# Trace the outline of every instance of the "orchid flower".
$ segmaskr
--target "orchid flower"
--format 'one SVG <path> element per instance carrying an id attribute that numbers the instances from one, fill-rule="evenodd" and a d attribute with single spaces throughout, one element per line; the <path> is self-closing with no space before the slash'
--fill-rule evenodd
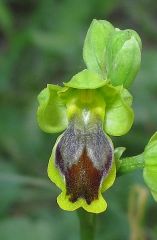
<path id="1" fill-rule="evenodd" d="M 38 97 L 39 105 L 37 113 L 37 118 L 39 126 L 42 130 L 48 133 L 61 133 L 56 142 L 51 155 L 48 166 L 48 177 L 61 189 L 61 194 L 58 196 L 57 201 L 60 207 L 65 210 L 72 211 L 82 207 L 88 212 L 99 213 L 105 211 L 107 204 L 102 195 L 102 193 L 112 186 L 116 177 L 116 151 L 111 139 L 112 136 L 121 136 L 127 133 L 130 129 L 133 123 L 134 117 L 134 113 L 131 106 L 133 98 L 129 92 L 128 88 L 135 78 L 140 66 L 141 58 L 141 42 L 140 38 L 136 32 L 132 30 L 122 30 L 113 27 L 112 23 L 102 20 L 93 20 L 87 33 L 83 49 L 83 58 L 87 68 L 72 77 L 71 80 L 65 83 L 61 86 L 49 84 L 42 90 Z"/>

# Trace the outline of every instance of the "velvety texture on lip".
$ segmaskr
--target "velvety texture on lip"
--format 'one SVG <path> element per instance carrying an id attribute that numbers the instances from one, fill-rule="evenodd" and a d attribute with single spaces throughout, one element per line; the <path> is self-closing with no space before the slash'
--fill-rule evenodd
<path id="1" fill-rule="evenodd" d="M 98 198 L 98 191 L 103 173 L 104 172 L 99 170 L 94 167 L 92 162 L 88 156 L 87 153 L 86 149 L 84 149 L 82 154 L 77 164 L 73 164 L 71 168 L 69 168 L 65 174 L 66 183 L 67 187 L 67 195 L 70 195 L 70 201 L 73 202 L 77 201 L 77 199 L 82 197 L 86 200 L 87 204 L 89 204 L 94 200 Z"/>
<path id="2" fill-rule="evenodd" d="M 86 200 L 87 204 L 89 204 L 94 200 L 98 198 L 99 189 L 101 184 L 103 180 L 107 175 L 110 169 L 112 164 L 113 154 L 113 149 L 112 145 L 107 137 L 103 131 L 100 122 L 94 125 L 89 128 L 86 127 L 78 129 L 74 122 L 72 122 L 67 129 L 60 140 L 57 146 L 56 150 L 55 159 L 56 167 L 58 168 L 65 178 L 66 188 L 66 193 L 69 197 L 69 201 L 76 202 L 80 197 Z"/>

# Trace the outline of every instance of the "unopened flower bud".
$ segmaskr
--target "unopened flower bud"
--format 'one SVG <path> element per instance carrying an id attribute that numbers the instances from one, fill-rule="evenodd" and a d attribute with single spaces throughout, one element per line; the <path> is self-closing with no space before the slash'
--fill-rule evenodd
<path id="1" fill-rule="evenodd" d="M 144 161 L 145 163 L 143 177 L 144 175 L 144 179 L 150 190 L 155 200 L 157 201 L 157 131 L 152 137 L 149 142 L 145 148 L 144 153 Z"/>
<path id="2" fill-rule="evenodd" d="M 141 61 L 141 42 L 140 38 L 136 32 L 131 30 L 126 30 L 122 31 L 118 29 L 117 28 L 115 32 L 111 37 L 111 39 L 108 45 L 108 51 L 107 72 L 107 76 L 110 80 L 111 82 L 114 86 L 121 85 L 128 87 L 132 82 L 135 78 L 139 69 Z"/>

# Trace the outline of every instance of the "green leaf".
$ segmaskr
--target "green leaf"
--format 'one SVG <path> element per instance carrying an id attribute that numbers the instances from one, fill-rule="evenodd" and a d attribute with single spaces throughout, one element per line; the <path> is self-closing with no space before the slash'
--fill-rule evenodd
<path id="1" fill-rule="evenodd" d="M 146 147 L 145 146 L 144 154 L 145 166 L 143 174 L 144 179 L 146 183 L 150 189 L 151 192 L 155 200 L 157 201 L 157 131 L 151 138 Z"/>
<path id="2" fill-rule="evenodd" d="M 49 133 L 53 133 L 62 131 L 66 128 L 68 123 L 67 119 L 65 106 L 64 106 L 57 93 L 59 91 L 62 89 L 61 87 L 50 84 L 48 84 L 46 88 L 42 90 L 38 97 L 39 105 L 37 113 L 37 120 L 40 128 L 44 131 Z"/>
<path id="3" fill-rule="evenodd" d="M 73 88 L 82 89 L 94 89 L 99 88 L 105 85 L 107 82 L 106 80 L 102 80 L 104 79 L 99 75 L 93 72 L 86 69 L 71 77 L 73 78 L 68 82 L 63 84 L 65 85 L 65 86 Z"/>
<path id="4" fill-rule="evenodd" d="M 83 53 L 83 57 L 88 69 L 97 72 L 95 73 L 101 74 L 105 79 L 106 77 L 106 54 L 107 44 L 110 38 L 110 35 L 115 31 L 114 28 L 111 23 L 108 22 L 104 20 L 96 20 L 94 19 L 91 24 L 87 33 L 84 44 Z"/>
<path id="5" fill-rule="evenodd" d="M 114 86 L 121 85 L 123 84 L 127 88 L 132 82 L 135 78 L 140 67 L 141 59 L 141 42 L 140 38 L 136 32 L 131 30 L 127 30 L 121 31 L 122 30 L 118 30 L 112 35 L 111 40 L 108 45 L 108 49 L 107 54 L 108 54 L 107 69 L 108 74 L 107 76 L 111 81 Z"/>
<path id="6" fill-rule="evenodd" d="M 131 101 L 132 103 L 132 98 L 128 91 L 125 89 L 121 88 L 121 90 L 119 87 L 119 92 L 115 92 L 115 96 L 111 99 L 113 100 L 111 102 L 109 98 L 110 97 L 106 98 L 107 105 L 106 103 L 106 114 L 104 124 L 104 130 L 110 135 L 116 136 L 120 136 L 126 134 L 130 129 L 133 123 L 134 118 L 134 114 L 132 108 L 130 107 Z M 108 90 L 108 96 L 109 94 L 109 93 L 113 94 L 112 91 L 111 93 L 113 87 L 112 87 L 109 92 L 109 87 Z M 118 91 L 118 87 L 114 90 Z M 106 87 L 105 85 L 104 90 Z"/>

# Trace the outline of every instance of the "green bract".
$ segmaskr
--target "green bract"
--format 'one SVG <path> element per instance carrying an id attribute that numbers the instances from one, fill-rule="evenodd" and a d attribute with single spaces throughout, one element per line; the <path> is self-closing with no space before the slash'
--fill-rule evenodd
<path id="1" fill-rule="evenodd" d="M 132 108 L 132 96 L 125 87 L 129 86 L 133 80 L 139 68 L 141 52 L 140 54 L 141 44 L 140 39 L 136 32 L 129 30 L 121 31 L 114 28 L 109 22 L 101 20 L 93 20 L 86 37 L 83 50 L 83 58 L 88 68 L 73 76 L 71 80 L 65 83 L 62 87 L 50 84 L 39 94 L 38 99 L 39 105 L 37 113 L 37 118 L 39 126 L 43 131 L 50 133 L 63 132 L 57 140 L 51 155 L 48 167 L 48 174 L 51 180 L 60 188 L 62 192 L 57 199 L 59 206 L 63 209 L 71 211 L 81 207 L 90 212 L 98 213 L 106 210 L 107 204 L 101 194 L 113 184 L 116 175 L 115 158 L 120 158 L 124 149 L 117 149 L 114 156 L 114 148 L 111 140 L 109 136 L 120 136 L 126 134 L 130 129 L 133 123 L 134 115 Z"/>
<path id="2" fill-rule="evenodd" d="M 144 153 L 144 159 L 145 165 L 143 174 L 144 178 L 144 179 L 150 190 L 155 200 L 157 201 L 157 131 L 152 137 L 145 148 Z"/>

